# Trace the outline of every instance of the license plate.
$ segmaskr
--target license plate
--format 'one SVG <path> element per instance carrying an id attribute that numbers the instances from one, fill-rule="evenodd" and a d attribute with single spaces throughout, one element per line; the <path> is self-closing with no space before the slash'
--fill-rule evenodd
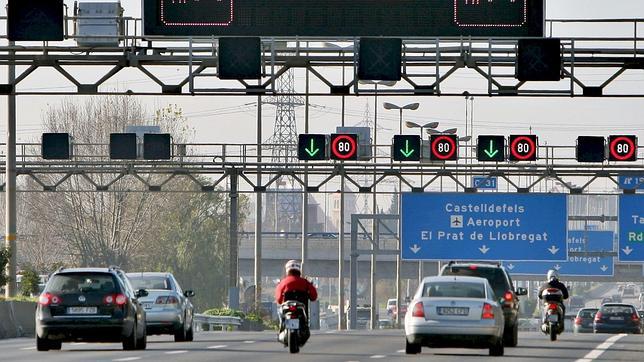
<path id="1" fill-rule="evenodd" d="M 144 303 L 142 304 L 144 308 L 145 309 L 151 309 L 152 307 L 152 303 Z"/>
<path id="2" fill-rule="evenodd" d="M 554 314 L 550 314 L 552 315 L 548 315 L 548 321 L 551 322 L 558 322 L 559 318 L 558 315 Z"/>
<path id="3" fill-rule="evenodd" d="M 287 329 L 299 329 L 299 319 L 286 319 L 285 325 Z"/>
<path id="4" fill-rule="evenodd" d="M 609 320 L 614 321 L 621 321 L 625 318 L 621 317 L 610 317 Z"/>
<path id="5" fill-rule="evenodd" d="M 439 307 L 438 306 L 437 311 L 439 315 L 448 315 L 465 316 L 469 314 L 469 308 L 463 307 Z"/>
<path id="6" fill-rule="evenodd" d="M 97 312 L 97 307 L 68 307 L 67 310 L 67 314 L 96 314 Z"/>

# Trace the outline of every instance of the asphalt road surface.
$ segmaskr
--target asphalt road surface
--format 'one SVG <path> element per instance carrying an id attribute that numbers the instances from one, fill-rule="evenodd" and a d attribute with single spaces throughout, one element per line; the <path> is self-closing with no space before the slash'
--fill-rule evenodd
<path id="1" fill-rule="evenodd" d="M 433 361 L 495 361 L 499 360 L 522 361 L 642 361 L 644 354 L 644 335 L 604 335 L 564 333 L 557 342 L 550 342 L 545 335 L 535 332 L 520 333 L 519 348 L 506 348 L 504 357 L 488 357 L 488 350 L 446 349 L 424 349 L 421 355 L 405 355 L 403 331 L 398 330 L 370 331 L 315 332 L 307 344 L 298 355 L 292 356 L 276 340 L 275 334 L 271 332 L 204 332 L 196 334 L 195 342 L 175 343 L 170 336 L 156 336 L 149 339 L 147 351 L 122 351 L 120 344 L 100 344 L 64 343 L 61 351 L 36 352 L 34 339 L 13 339 L 0 341 L 0 361 L 64 362 L 79 361 L 215 361 L 254 362 L 294 360 L 303 361 L 337 361 L 341 362 L 382 360 L 389 361 L 425 360 L 429 358 Z"/>

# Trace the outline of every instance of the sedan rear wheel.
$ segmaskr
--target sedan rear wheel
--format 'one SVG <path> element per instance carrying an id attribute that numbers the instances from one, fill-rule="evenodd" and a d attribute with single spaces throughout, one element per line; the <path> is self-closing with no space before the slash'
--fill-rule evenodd
<path id="1" fill-rule="evenodd" d="M 422 350 L 422 346 L 420 344 L 410 343 L 406 338 L 406 343 L 405 350 L 406 354 L 420 354 Z"/>
<path id="2" fill-rule="evenodd" d="M 175 331 L 174 336 L 174 341 L 177 342 L 182 342 L 186 341 L 186 334 L 185 324 L 182 324 L 179 329 Z"/>
<path id="3" fill-rule="evenodd" d="M 194 333 L 193 324 L 191 323 L 187 332 L 186 333 L 186 341 L 188 342 L 192 342 L 194 339 Z"/>
<path id="4" fill-rule="evenodd" d="M 499 338 L 494 345 L 489 348 L 489 355 L 492 356 L 503 356 L 504 354 L 504 343 L 502 338 Z"/>
<path id="5" fill-rule="evenodd" d="M 123 350 L 134 350 L 136 349 L 137 341 L 137 327 L 134 323 L 131 334 L 123 339 L 122 346 L 123 346 Z"/>
<path id="6" fill-rule="evenodd" d="M 49 351 L 51 347 L 50 346 L 50 342 L 49 340 L 45 338 L 41 338 L 38 336 L 36 336 L 36 345 L 37 351 Z"/>
<path id="7" fill-rule="evenodd" d="M 512 347 L 516 347 L 518 344 L 518 321 L 515 321 L 515 322 L 512 327 L 504 336 L 504 342 L 505 346 Z"/>

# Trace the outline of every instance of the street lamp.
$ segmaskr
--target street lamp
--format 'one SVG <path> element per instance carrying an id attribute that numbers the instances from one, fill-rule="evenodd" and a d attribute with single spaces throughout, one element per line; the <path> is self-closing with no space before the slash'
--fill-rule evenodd
<path id="1" fill-rule="evenodd" d="M 383 107 L 387 110 L 399 110 L 399 131 L 402 135 L 402 120 L 403 110 L 417 110 L 419 107 L 419 103 L 413 103 L 407 104 L 403 106 L 399 106 L 392 103 L 387 102 L 383 102 Z"/>
<path id="2" fill-rule="evenodd" d="M 428 134 L 432 135 L 445 134 L 456 134 L 457 130 L 457 128 L 452 128 L 441 131 L 436 130 L 436 129 L 429 128 L 426 130 Z"/>
<path id="3" fill-rule="evenodd" d="M 408 128 L 418 128 L 420 129 L 420 133 L 421 139 L 423 134 L 423 129 L 434 129 L 438 127 L 439 123 L 440 122 L 430 122 L 423 125 L 410 121 L 405 121 L 405 126 Z"/>

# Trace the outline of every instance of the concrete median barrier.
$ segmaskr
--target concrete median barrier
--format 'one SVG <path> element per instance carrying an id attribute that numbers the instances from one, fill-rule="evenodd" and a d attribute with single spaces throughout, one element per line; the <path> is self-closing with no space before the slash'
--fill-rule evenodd
<path id="1" fill-rule="evenodd" d="M 6 338 L 27 337 L 34 336 L 35 332 L 35 317 L 36 303 L 32 302 L 10 301 L 2 301 L 0 304 L 0 339 Z"/>

